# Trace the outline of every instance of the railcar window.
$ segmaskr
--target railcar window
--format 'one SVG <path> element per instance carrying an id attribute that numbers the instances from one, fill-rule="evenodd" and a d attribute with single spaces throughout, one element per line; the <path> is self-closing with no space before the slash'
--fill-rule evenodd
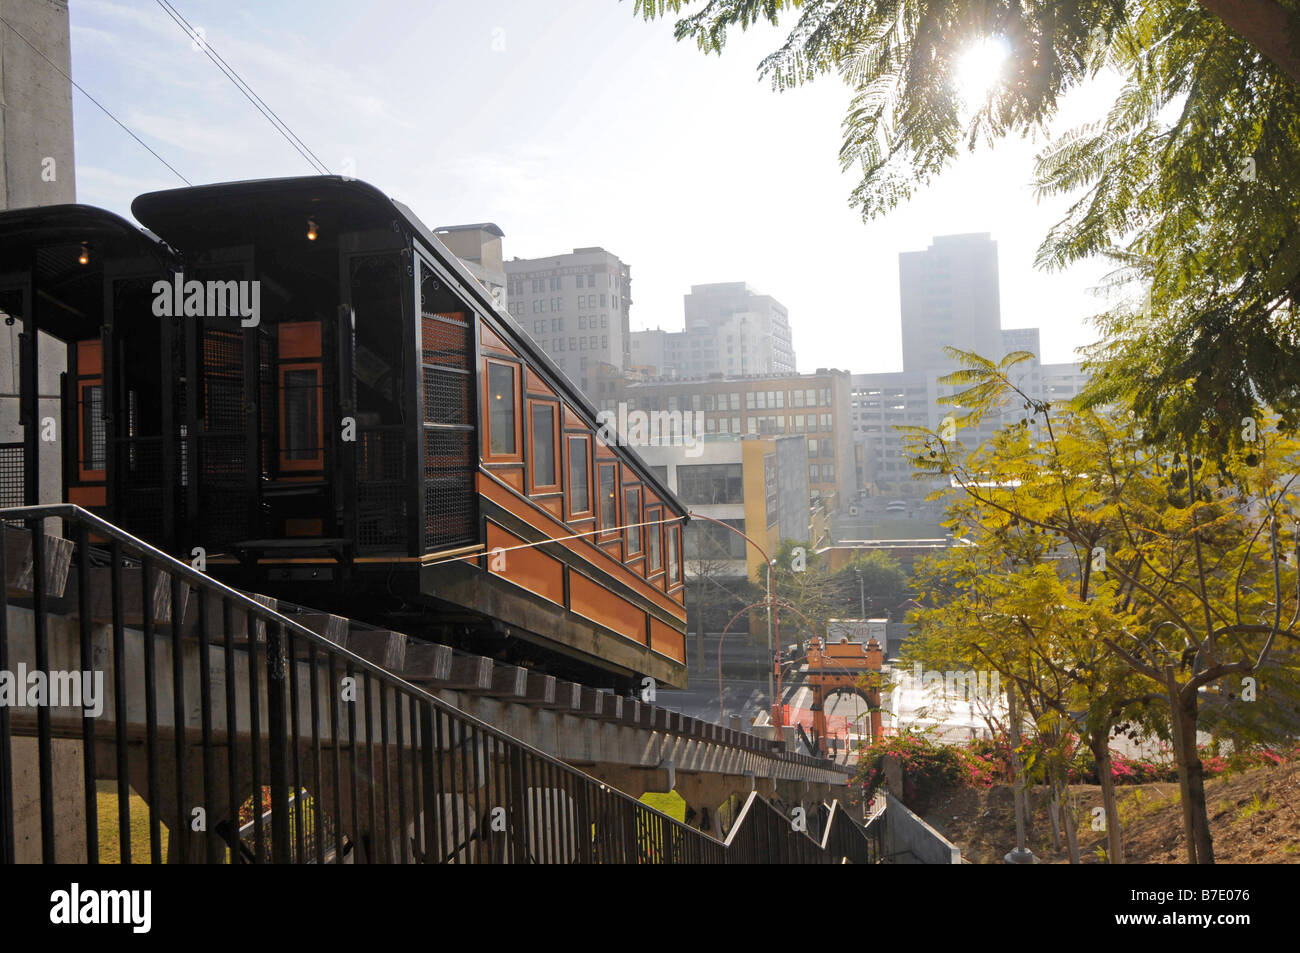
<path id="1" fill-rule="evenodd" d="M 680 578 L 679 545 L 679 527 L 673 525 L 667 532 L 668 566 L 668 577 L 670 585 L 677 583 Z"/>
<path id="2" fill-rule="evenodd" d="M 640 506 L 641 494 L 640 487 L 626 487 L 624 491 L 625 506 L 624 511 L 625 521 L 628 525 L 626 531 L 627 552 L 629 556 L 641 552 L 642 548 L 641 538 L 641 527 L 637 524 L 642 521 Z"/>
<path id="3" fill-rule="evenodd" d="M 317 403 L 319 376 L 315 369 L 285 370 L 283 381 L 285 396 L 285 440 L 283 451 L 287 460 L 314 460 L 317 456 L 317 433 L 319 418 L 319 407 Z"/>
<path id="4" fill-rule="evenodd" d="M 277 329 L 280 426 L 279 461 L 281 470 L 307 470 L 320 468 L 324 464 L 322 402 L 321 332 L 320 322 L 293 322 L 279 325 Z"/>
<path id="5" fill-rule="evenodd" d="M 602 529 L 609 529 L 618 525 L 617 513 L 618 502 L 617 497 L 617 466 L 613 464 L 601 464 L 600 469 L 599 487 L 600 491 L 600 520 Z"/>
<path id="6" fill-rule="evenodd" d="M 588 439 L 584 437 L 568 437 L 568 448 L 569 503 L 571 514 L 586 513 L 591 512 L 588 453 Z"/>
<path id="7" fill-rule="evenodd" d="M 647 525 L 648 543 L 648 573 L 655 573 L 662 568 L 661 537 L 662 533 L 662 525 Z M 653 510 L 647 509 L 646 522 L 652 522 L 662 518 L 662 510 L 657 508 Z"/>
<path id="8" fill-rule="evenodd" d="M 555 412 L 551 405 L 543 403 L 535 403 L 531 405 L 532 423 L 532 441 L 533 483 L 535 487 L 556 485 L 558 481 L 556 468 L 555 443 Z"/>
<path id="9" fill-rule="evenodd" d="M 491 363 L 489 367 L 489 384 L 490 402 L 489 427 L 491 452 L 496 455 L 507 455 L 516 453 L 516 413 L 515 374 L 510 365 Z"/>

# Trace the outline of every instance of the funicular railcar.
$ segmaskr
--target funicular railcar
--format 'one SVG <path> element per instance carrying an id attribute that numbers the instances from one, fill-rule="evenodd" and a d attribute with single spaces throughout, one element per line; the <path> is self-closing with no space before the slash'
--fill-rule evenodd
<path id="1" fill-rule="evenodd" d="M 171 395 L 174 446 L 161 462 L 174 499 L 157 498 L 177 528 L 169 541 L 182 552 L 203 546 L 210 571 L 244 587 L 526 663 L 591 684 L 628 687 L 645 674 L 674 686 L 685 682 L 681 506 L 632 451 L 601 440 L 594 408 L 411 211 L 366 183 L 337 177 L 310 177 L 205 186 L 145 194 L 132 203 L 134 216 L 178 252 L 182 283 L 256 282 L 257 315 L 216 315 L 198 303 L 173 321 L 184 327 L 170 369 L 182 386 Z"/>
<path id="2" fill-rule="evenodd" d="M 185 517 L 186 459 L 184 409 L 188 398 L 183 359 L 186 328 L 182 321 L 156 318 L 151 311 L 152 285 L 178 268 L 175 256 L 162 242 L 117 215 L 88 205 L 60 205 L 0 212 L 0 331 L 18 369 L 17 395 L 2 402 L 6 429 L 23 432 L 23 440 L 3 447 L 3 505 L 23 505 L 59 499 L 77 503 L 163 548 L 174 548 Z"/>

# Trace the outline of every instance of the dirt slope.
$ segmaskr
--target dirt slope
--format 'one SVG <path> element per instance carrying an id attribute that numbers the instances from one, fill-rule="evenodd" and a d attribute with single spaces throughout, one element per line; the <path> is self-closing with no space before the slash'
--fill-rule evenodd
<path id="1" fill-rule="evenodd" d="M 1300 863 L 1300 761 L 1274 768 L 1260 768 L 1208 781 L 1206 791 L 1217 863 Z M 963 856 L 973 863 L 996 863 L 1016 845 L 1011 786 L 999 785 L 989 789 L 959 788 L 939 797 L 924 818 L 962 849 Z M 1120 786 L 1119 795 L 1126 863 L 1185 863 L 1186 857 L 1178 784 L 1172 783 Z M 1101 806 L 1100 788 L 1094 785 L 1072 786 L 1071 797 L 1078 821 L 1081 860 L 1085 863 L 1104 863 L 1098 849 L 1106 846 L 1106 834 L 1092 830 L 1092 808 Z M 1032 818 L 1029 845 L 1041 862 L 1069 862 L 1063 839 L 1061 849 L 1054 849 L 1044 790 L 1031 791 Z"/>

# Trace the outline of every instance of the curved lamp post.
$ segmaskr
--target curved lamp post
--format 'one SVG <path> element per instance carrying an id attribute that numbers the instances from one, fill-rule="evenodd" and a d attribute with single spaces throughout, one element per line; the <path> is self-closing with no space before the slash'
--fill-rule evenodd
<path id="1" fill-rule="evenodd" d="M 763 556 L 767 569 L 767 622 L 768 652 L 772 659 L 772 666 L 768 671 L 769 696 L 772 706 L 772 722 L 775 727 L 783 727 L 779 709 L 779 699 L 775 697 L 774 672 L 777 657 L 773 651 L 773 628 L 775 615 L 773 597 L 773 562 L 764 548 L 742 531 L 720 520 L 691 511 L 688 514 L 691 519 L 701 519 L 723 527 L 740 536 L 756 549 Z"/>

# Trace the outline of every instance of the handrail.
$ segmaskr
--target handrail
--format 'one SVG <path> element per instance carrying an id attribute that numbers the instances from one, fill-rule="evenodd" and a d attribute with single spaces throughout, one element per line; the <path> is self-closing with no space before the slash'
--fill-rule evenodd
<path id="1" fill-rule="evenodd" d="M 178 591 L 181 580 L 203 593 L 218 597 L 223 604 L 223 618 L 230 619 L 227 608 L 245 613 L 251 637 L 253 618 L 267 623 L 265 651 L 255 650 L 250 637 L 250 664 L 255 655 L 266 654 L 265 684 L 270 723 L 267 735 L 271 761 L 272 811 L 278 827 L 272 833 L 272 849 L 278 863 L 287 861 L 289 827 L 285 809 L 288 805 L 286 734 L 288 726 L 284 695 L 288 687 L 285 673 L 284 634 L 311 649 L 314 665 L 317 655 L 323 656 L 333 673 L 335 663 L 344 663 L 347 673 L 366 679 L 365 705 L 366 735 L 364 743 L 373 756 L 374 740 L 369 682 L 372 678 L 379 686 L 380 706 L 386 705 L 385 686 L 393 691 L 399 739 L 402 731 L 400 695 L 411 702 L 410 716 L 412 733 L 409 745 L 416 760 L 422 753 L 426 806 L 432 810 L 435 800 L 442 799 L 444 805 L 435 809 L 441 815 L 445 814 L 447 800 L 477 798 L 477 786 L 472 793 L 470 788 L 467 746 L 473 749 L 474 783 L 480 781 L 479 772 L 497 768 L 495 762 L 480 764 L 480 753 L 490 749 L 492 758 L 500 754 L 503 773 L 511 775 L 513 806 L 536 823 L 539 814 L 548 815 L 547 823 L 565 826 L 573 838 L 573 849 L 579 853 L 612 851 L 621 856 L 635 856 L 642 860 L 654 858 L 670 862 L 679 850 L 702 859 L 715 852 L 720 860 L 722 846 L 709 836 L 649 807 L 640 801 L 465 712 L 326 638 L 242 593 L 210 577 L 75 504 L 61 503 L 0 509 L 0 523 L 22 522 L 32 531 L 33 555 L 39 565 L 43 534 L 42 521 L 53 518 L 62 519 L 79 527 L 81 582 L 81 600 L 83 663 L 88 660 L 89 648 L 87 532 L 91 531 L 111 541 L 113 552 L 113 649 L 115 682 L 121 677 L 121 661 L 124 657 L 120 570 L 122 549 L 133 550 L 146 571 L 162 569 L 172 576 L 173 592 Z M 559 818 L 556 802 L 561 795 L 569 799 L 566 814 L 577 807 L 576 793 L 569 791 L 571 785 L 582 789 L 583 804 L 576 814 L 591 813 L 590 794 L 611 798 L 623 807 L 625 832 L 619 841 L 600 844 L 583 843 L 587 838 L 576 838 L 580 817 Z M 54 860 L 51 738 L 47 708 L 38 709 L 38 753 L 41 777 L 42 854 L 47 863 Z M 124 770 L 126 766 L 123 683 L 116 685 L 119 784 L 120 810 L 123 827 L 127 827 L 125 797 L 127 790 Z M 0 805 L 5 816 L 0 819 L 0 854 L 0 861 L 13 858 L 13 803 L 0 788 Z M 38 654 L 48 641 L 43 605 L 45 600 L 43 573 L 38 571 L 33 574 L 33 590 Z M 336 723 L 330 738 L 337 770 L 342 745 L 349 744 L 354 765 L 353 787 L 356 787 L 355 766 L 357 758 L 356 704 L 348 709 L 348 742 L 343 742 Z M 10 775 L 7 720 L 0 725 L 0 782 Z M 251 664 L 245 700 L 255 708 L 261 688 L 255 665 Z M 461 790 L 439 791 L 432 801 L 435 768 L 439 783 L 443 780 L 444 768 Z M 156 685 L 149 684 L 147 694 L 150 703 L 149 720 L 151 758 L 156 728 L 153 706 Z M 178 620 L 173 620 L 174 666 L 182 662 Z M 430 826 L 438 826 L 441 836 L 446 817 L 423 817 L 420 826 L 428 836 Z M 152 606 L 143 609 L 145 635 L 153 634 Z M 317 709 L 312 708 L 312 726 L 318 759 L 321 745 L 316 720 Z M 82 719 L 89 748 L 93 746 L 93 718 Z M 206 664 L 199 671 L 203 692 L 210 693 L 209 674 Z M 432 713 L 448 718 L 449 748 L 443 745 L 443 720 Z M 0 650 L 7 650 L 7 628 L 0 622 Z M 87 802 L 93 804 L 91 788 L 94 771 L 86 774 Z M 87 857 L 93 862 L 97 860 L 97 844 L 86 843 Z M 261 726 L 255 709 L 251 718 L 256 728 L 257 744 L 261 744 Z M 420 739 L 415 738 L 416 706 L 420 707 L 421 726 Z M 554 831 L 540 831 L 546 836 L 548 849 L 555 848 Z M 185 725 L 184 712 L 178 699 L 176 725 Z M 96 829 L 94 818 L 87 816 L 88 842 Z M 290 663 L 295 683 L 292 687 L 297 704 L 297 670 L 293 659 Z M 205 739 L 211 714 L 210 705 L 203 710 Z M 146 680 L 153 678 L 149 666 L 153 652 L 146 652 Z M 259 774 L 260 755 L 253 759 L 254 783 Z M 354 823 L 358 817 L 357 797 L 353 796 L 352 805 Z M 188 839 L 188 832 L 183 825 L 172 833 Z M 336 810 L 342 811 L 335 774 Z M 602 817 L 609 817 L 609 808 L 596 805 Z M 531 858 L 533 850 L 525 843 L 521 853 Z M 183 732 L 176 731 L 178 752 L 183 742 Z M 122 845 L 123 861 L 129 860 L 129 846 Z M 207 638 L 200 637 L 201 651 L 207 652 Z M 313 668 L 312 682 L 313 704 L 317 685 Z M 369 791 L 373 821 L 375 791 Z M 206 770 L 210 752 L 204 747 L 204 764 Z M 296 729 L 299 710 L 295 707 L 292 713 Z M 296 745 L 292 755 L 296 771 L 298 753 Z M 385 713 L 382 724 L 386 735 L 389 724 Z M 200 613 L 197 624 L 201 628 L 207 622 Z M 173 683 L 173 692 L 178 694 L 184 687 Z M 153 847 L 156 857 L 159 845 L 155 835 Z M 374 766 L 372 762 L 369 767 L 374 785 Z M 229 648 L 231 635 L 227 627 L 226 637 Z M 413 776 L 420 765 L 413 764 L 411 768 Z M 386 791 L 385 816 L 387 821 L 388 804 Z M 3 566 L 3 554 L 0 550 L 0 570 Z M 151 788 L 156 780 L 152 775 L 149 780 Z M 233 693 L 233 686 L 228 684 L 227 691 Z M 180 608 L 173 599 L 173 610 Z M 387 751 L 385 747 L 385 769 L 387 765 Z M 227 718 L 235 717 L 228 709 Z M 316 763 L 319 778 L 321 765 Z M 659 831 L 649 829 L 658 824 Z M 209 861 L 214 856 L 210 848 Z"/>

